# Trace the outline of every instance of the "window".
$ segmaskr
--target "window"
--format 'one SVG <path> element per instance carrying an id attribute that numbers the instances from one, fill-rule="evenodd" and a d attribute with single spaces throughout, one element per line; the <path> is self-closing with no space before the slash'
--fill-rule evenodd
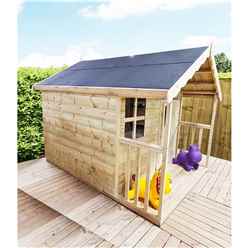
<path id="1" fill-rule="evenodd" d="M 126 98 L 125 109 L 125 118 L 132 117 L 134 117 L 134 112 L 135 98 Z"/>
<path id="2" fill-rule="evenodd" d="M 136 122 L 136 138 L 144 137 L 144 132 L 145 122 L 144 120 L 140 120 Z"/>
<path id="3" fill-rule="evenodd" d="M 145 98 L 126 98 L 125 101 L 125 137 L 128 138 L 134 139 L 142 137 L 144 137 L 145 120 L 146 100 Z"/>
<path id="4" fill-rule="evenodd" d="M 133 134 L 132 135 L 133 129 L 133 122 L 128 122 L 126 123 L 125 124 L 125 137 L 128 138 L 132 138 Z"/>
<path id="5" fill-rule="evenodd" d="M 138 99 L 137 102 L 137 116 L 145 116 L 146 101 L 146 99 Z"/>

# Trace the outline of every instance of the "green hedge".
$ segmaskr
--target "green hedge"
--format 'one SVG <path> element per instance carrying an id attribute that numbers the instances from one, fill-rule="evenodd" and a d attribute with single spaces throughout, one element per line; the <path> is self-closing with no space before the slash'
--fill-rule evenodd
<path id="1" fill-rule="evenodd" d="M 41 157 L 44 153 L 44 146 L 42 130 L 42 112 L 41 103 L 40 92 L 32 90 L 32 85 L 66 68 L 65 67 L 57 68 L 51 68 L 44 69 L 38 68 L 19 68 L 18 71 L 18 160 L 19 162 L 33 159 Z M 231 77 L 231 73 L 222 73 L 219 78 Z"/>
<path id="2" fill-rule="evenodd" d="M 18 69 L 18 109 L 18 162 L 37 158 L 41 157 L 44 153 L 44 145 L 42 131 L 42 113 L 40 92 L 32 90 L 32 85 L 64 69 L 66 67 L 58 68 L 48 68 L 44 69 L 38 68 L 22 68 L 22 67 Z"/>

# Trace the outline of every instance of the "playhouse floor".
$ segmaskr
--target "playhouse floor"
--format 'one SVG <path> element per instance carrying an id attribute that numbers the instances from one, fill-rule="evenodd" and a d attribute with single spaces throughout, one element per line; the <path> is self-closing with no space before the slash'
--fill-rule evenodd
<path id="1" fill-rule="evenodd" d="M 219 247 L 231 247 L 231 162 L 211 157 L 209 163 L 209 168 L 199 170 L 197 174 L 193 173 L 185 186 L 184 172 L 176 167 L 169 168 L 174 176 L 173 183 L 173 193 L 168 200 L 172 203 L 168 217 L 160 228 L 141 217 L 61 170 L 42 159 L 19 164 L 18 169 L 18 233 L 20 246 L 29 247 L 106 247 L 119 246 L 134 247 Z"/>

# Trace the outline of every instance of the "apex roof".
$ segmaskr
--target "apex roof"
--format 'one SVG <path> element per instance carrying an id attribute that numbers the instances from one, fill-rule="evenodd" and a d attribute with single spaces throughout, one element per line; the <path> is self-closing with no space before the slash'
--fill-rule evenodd
<path id="1" fill-rule="evenodd" d="M 205 61 L 210 54 L 209 47 L 200 47 L 187 49 L 168 51 L 131 56 L 127 56 L 94 60 L 88 60 L 79 62 L 60 72 L 42 81 L 34 87 L 41 90 L 43 86 L 68 86 L 97 88 L 132 89 L 137 89 L 167 91 L 174 87 L 185 77 L 184 81 L 187 81 L 179 84 L 183 86 L 190 78 L 184 76 L 187 74 L 192 77 L 194 73 Z"/>

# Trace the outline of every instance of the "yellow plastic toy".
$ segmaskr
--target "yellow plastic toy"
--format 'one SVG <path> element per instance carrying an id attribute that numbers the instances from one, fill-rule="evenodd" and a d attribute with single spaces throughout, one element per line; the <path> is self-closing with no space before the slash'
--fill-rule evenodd
<path id="1" fill-rule="evenodd" d="M 158 209 L 159 205 L 160 184 L 160 169 L 156 170 L 151 180 L 150 185 L 149 201 L 151 206 L 155 209 Z M 144 201 L 145 192 L 146 184 L 146 177 L 142 175 L 139 179 L 139 199 L 140 201 Z M 168 195 L 171 191 L 171 182 L 172 182 L 170 173 L 166 172 L 165 175 L 165 186 L 164 193 Z M 135 185 L 135 176 L 132 176 L 131 183 L 131 188 L 128 193 L 128 199 L 130 200 L 134 200 L 135 196 L 135 190 L 136 192 Z"/>

